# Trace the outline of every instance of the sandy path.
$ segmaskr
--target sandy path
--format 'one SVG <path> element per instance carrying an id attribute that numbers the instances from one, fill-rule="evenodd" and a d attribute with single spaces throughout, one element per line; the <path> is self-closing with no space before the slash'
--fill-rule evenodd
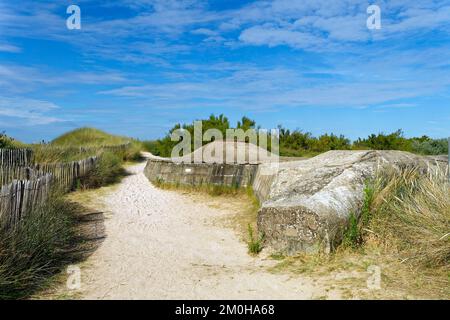
<path id="1" fill-rule="evenodd" d="M 275 262 L 268 259 L 250 257 L 247 253 L 246 244 L 240 241 L 234 231 L 221 226 L 213 222 L 233 213 L 195 202 L 191 197 L 172 191 L 162 190 L 152 186 L 143 174 L 144 163 L 128 168 L 132 174 L 124 179 L 117 189 L 101 199 L 105 205 L 107 212 L 105 223 L 107 237 L 98 250 L 83 264 L 81 297 L 88 299 L 310 299 L 322 296 L 324 291 L 309 278 L 268 273 L 267 268 Z"/>

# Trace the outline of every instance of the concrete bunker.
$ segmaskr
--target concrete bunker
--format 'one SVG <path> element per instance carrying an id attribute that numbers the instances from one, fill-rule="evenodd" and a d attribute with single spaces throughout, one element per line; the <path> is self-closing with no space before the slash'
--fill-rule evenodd
<path id="1" fill-rule="evenodd" d="M 163 181 L 176 184 L 195 185 L 210 184 L 240 187 L 251 186 L 261 205 L 257 217 L 258 231 L 265 234 L 265 245 L 274 251 L 290 255 L 302 252 L 316 252 L 324 248 L 332 248 L 340 242 L 351 213 L 358 215 L 363 204 L 363 190 L 366 179 L 374 177 L 377 169 L 386 166 L 398 167 L 409 166 L 421 167 L 428 171 L 432 167 L 447 167 L 447 157 L 426 157 L 400 151 L 330 151 L 310 159 L 279 158 L 274 168 L 274 157 L 258 158 L 256 163 L 250 163 L 248 156 L 239 163 L 220 163 L 213 157 L 211 162 L 192 163 L 193 153 L 177 160 L 154 157 L 148 160 L 145 172 L 148 179 L 153 182 Z M 241 145 L 229 141 L 219 146 L 225 153 L 231 148 L 243 148 L 248 153 L 257 150 L 257 146 L 241 143 Z M 212 146 L 208 145 L 195 152 L 210 151 Z"/>

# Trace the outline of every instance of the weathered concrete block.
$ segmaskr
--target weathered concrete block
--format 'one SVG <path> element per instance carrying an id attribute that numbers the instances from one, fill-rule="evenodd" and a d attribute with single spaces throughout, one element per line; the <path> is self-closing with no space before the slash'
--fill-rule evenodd
<path id="1" fill-rule="evenodd" d="M 426 170 L 429 166 L 434 165 L 436 161 L 428 158 L 414 155 L 410 153 L 397 151 L 331 151 L 311 159 L 300 161 L 280 164 L 278 171 L 271 177 L 255 178 L 254 186 L 259 187 L 256 193 L 262 202 L 262 206 L 258 214 L 258 230 L 265 234 L 267 245 L 274 250 L 289 254 L 294 254 L 300 252 L 316 252 L 321 246 L 332 248 L 341 241 L 342 235 L 351 213 L 359 215 L 363 201 L 363 190 L 366 179 L 374 176 L 378 167 L 385 166 L 420 166 Z M 271 186 L 263 185 L 269 182 Z"/>

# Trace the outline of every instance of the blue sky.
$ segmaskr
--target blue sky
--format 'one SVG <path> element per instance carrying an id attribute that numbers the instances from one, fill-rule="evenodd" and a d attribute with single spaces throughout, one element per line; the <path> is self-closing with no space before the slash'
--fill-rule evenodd
<path id="1" fill-rule="evenodd" d="M 408 1 L 403 0 L 375 1 L 338 0 L 334 1 L 302 0 L 247 1 L 227 0 L 204 0 L 44 1 L 20 1 L 0 0 L 0 130 L 27 142 L 52 139 L 63 132 L 82 126 L 94 126 L 111 132 L 145 139 L 161 137 L 173 124 L 224 112 L 233 123 L 245 114 L 265 128 L 274 128 L 279 124 L 292 129 L 298 128 L 318 135 L 325 132 L 344 134 L 352 139 L 372 133 L 393 131 L 402 128 L 407 136 L 426 134 L 433 137 L 450 137 L 450 0 L 430 0 Z M 376 3 L 381 9 L 382 29 L 370 30 L 366 27 L 367 7 Z M 71 3 L 81 7 L 81 30 L 66 29 L 67 8 Z"/>

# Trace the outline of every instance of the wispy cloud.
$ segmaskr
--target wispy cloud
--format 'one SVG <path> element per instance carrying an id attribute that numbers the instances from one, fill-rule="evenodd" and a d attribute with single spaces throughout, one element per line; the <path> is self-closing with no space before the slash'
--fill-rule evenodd
<path id="1" fill-rule="evenodd" d="M 11 93 L 16 93 L 31 92 L 37 90 L 42 90 L 44 86 L 53 88 L 62 87 L 69 84 L 76 85 L 104 85 L 122 83 L 128 82 L 127 76 L 120 72 L 108 70 L 98 71 L 64 71 L 58 73 L 52 70 L 44 70 L 48 67 L 40 67 L 34 66 L 30 67 L 13 64 L 4 65 L 0 64 L 0 88 Z"/>
<path id="2" fill-rule="evenodd" d="M 21 48 L 10 44 L 4 44 L 0 43 L 0 52 L 18 53 L 21 52 Z"/>
<path id="3" fill-rule="evenodd" d="M 4 4 L 0 8 L 0 30 L 9 35 L 33 38 L 52 39 L 66 42 L 83 49 L 86 54 L 127 62 L 166 65 L 170 56 L 191 51 L 199 44 L 187 39 L 186 34 L 205 37 L 201 42 L 232 46 L 238 43 L 242 45 L 273 47 L 282 45 L 304 50 L 321 51 L 325 49 L 353 51 L 356 43 L 404 38 L 407 34 L 424 33 L 437 28 L 450 33 L 450 6 L 441 1 L 426 0 L 418 2 L 402 1 L 379 1 L 382 11 L 382 29 L 375 31 L 367 30 L 366 25 L 368 3 L 354 0 L 331 1 L 303 0 L 289 0 L 257 1 L 244 6 L 239 9 L 231 9 L 219 12 L 210 9 L 206 1 L 185 0 L 181 1 L 140 0 L 130 0 L 119 2 L 104 2 L 97 4 L 101 10 L 102 6 L 107 7 L 131 9 L 132 14 L 126 17 L 112 18 L 83 14 L 83 28 L 77 35 L 76 40 L 65 27 L 65 16 L 60 14 L 61 7 L 50 1 L 44 1 L 37 4 L 30 1 L 20 7 Z M 80 1 L 80 6 L 89 5 L 92 1 Z"/>
<path id="4" fill-rule="evenodd" d="M 59 108 L 58 106 L 50 102 L 25 98 L 13 98 L 0 96 L 0 116 L 3 116 L 14 119 L 8 123 L 15 126 L 26 125 L 45 125 L 63 121 L 63 120 L 46 114 Z"/>
<path id="5" fill-rule="evenodd" d="M 404 107 L 408 104 L 398 102 L 398 100 L 423 96 L 444 91 L 450 84 L 450 76 L 448 72 L 435 65 L 433 61 L 417 70 L 416 66 L 418 54 L 429 57 L 436 53 L 422 52 L 415 55 L 394 55 L 381 61 L 375 57 L 357 62 L 344 60 L 328 69 L 314 69 L 306 71 L 296 70 L 284 67 L 258 67 L 246 65 L 223 66 L 220 73 L 208 73 L 215 69 L 214 65 L 203 69 L 193 69 L 190 65 L 178 78 L 173 78 L 168 81 L 161 79 L 160 83 L 134 86 L 126 86 L 99 92 L 104 95 L 145 100 L 150 105 L 161 107 L 179 107 L 180 109 L 188 107 L 227 107 L 248 110 L 276 110 L 306 106 L 324 106 L 360 108 L 362 106 L 382 106 L 394 108 Z M 384 62 L 387 69 L 379 69 L 379 64 Z M 396 64 L 395 72 L 388 70 L 391 65 Z M 323 81 L 324 77 L 334 81 Z"/>

